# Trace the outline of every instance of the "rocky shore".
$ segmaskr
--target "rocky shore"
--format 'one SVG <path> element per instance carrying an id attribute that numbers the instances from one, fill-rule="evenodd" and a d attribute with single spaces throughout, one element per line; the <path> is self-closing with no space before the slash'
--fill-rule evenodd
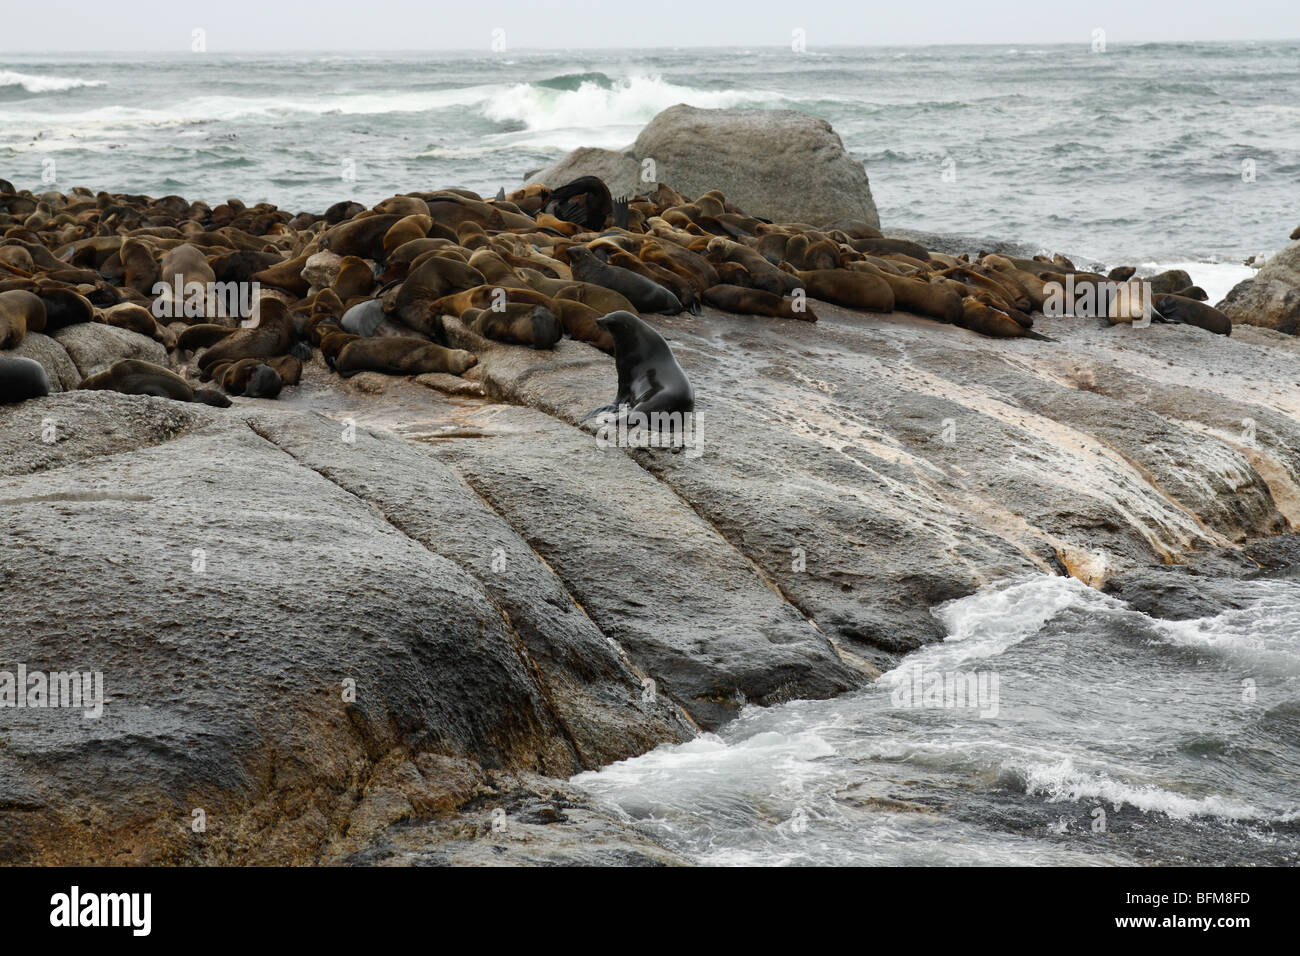
<path id="1" fill-rule="evenodd" d="M 582 418 L 614 393 L 614 359 L 573 336 L 536 350 L 488 336 L 453 314 L 441 317 L 447 343 L 478 359 L 464 374 L 338 376 L 318 347 L 277 400 L 234 395 L 231 408 L 76 386 L 124 358 L 165 366 L 198 386 L 196 356 L 167 339 L 96 321 L 28 334 L 7 356 L 30 356 L 48 372 L 50 395 L 0 407 L 0 588 L 6 613 L 1 671 L 102 673 L 104 715 L 35 707 L 0 709 L 0 863 L 187 864 L 686 863 L 566 782 L 569 776 L 719 727 L 745 706 L 850 693 L 911 650 L 944 636 L 929 608 L 1012 576 L 1069 574 L 1097 588 L 1185 593 L 1205 561 L 1244 575 L 1285 562 L 1300 511 L 1300 340 L 1282 330 L 1238 324 L 1230 337 L 1185 324 L 1138 327 L 1099 319 L 1034 317 L 1039 338 L 991 338 L 901 311 L 870 314 L 818 300 L 815 324 L 719 311 L 648 316 L 694 384 L 701 454 L 669 449 L 601 447 Z M 308 273 L 310 254 L 291 260 L 317 298 L 331 286 Z"/>
<path id="2" fill-rule="evenodd" d="M 573 422 L 610 383 L 610 360 L 565 342 L 552 354 L 485 345 L 476 377 L 489 397 L 456 399 L 399 378 L 336 384 L 323 368 L 308 371 L 300 399 L 243 401 L 224 411 L 151 397 L 72 392 L 0 409 L 6 545 L 0 552 L 10 658 L 34 669 L 103 671 L 109 702 L 99 721 L 68 712 L 6 711 L 0 857 L 10 862 L 380 862 L 413 853 L 529 857 L 576 841 L 574 860 L 597 852 L 665 860 L 619 822 L 549 790 L 563 777 L 714 726 L 741 705 L 847 691 L 903 651 L 942 636 L 927 607 L 1008 575 L 1072 573 L 1099 587 L 1126 573 L 1245 545 L 1288 528 L 1300 510 L 1300 403 L 1271 382 L 1300 382 L 1300 345 L 1281 333 L 1245 329 L 1228 339 L 1190 328 L 1108 329 L 1066 318 L 1049 327 L 1055 343 L 989 341 L 897 314 L 871 320 L 831 308 L 818 324 L 775 335 L 751 320 L 710 311 L 659 323 L 702 394 L 706 449 L 696 460 L 665 450 L 602 449 Z M 522 826 L 493 831 L 493 808 L 531 807 Z M 204 811 L 206 832 L 191 831 L 193 811 Z M 59 439 L 40 441 L 51 420 Z"/>

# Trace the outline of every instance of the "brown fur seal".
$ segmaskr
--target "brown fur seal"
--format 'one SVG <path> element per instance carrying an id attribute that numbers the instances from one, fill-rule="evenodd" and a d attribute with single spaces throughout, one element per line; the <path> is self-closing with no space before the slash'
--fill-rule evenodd
<path id="1" fill-rule="evenodd" d="M 368 296 L 375 280 L 370 266 L 363 260 L 353 256 L 342 258 L 339 270 L 331 286 L 341 302 L 345 303 L 354 298 Z"/>
<path id="2" fill-rule="evenodd" d="M 626 298 L 616 291 L 605 287 L 584 282 L 576 282 L 564 283 L 564 280 L 553 280 L 563 284 L 559 291 L 553 297 L 568 299 L 582 303 L 603 314 L 608 314 L 614 311 L 630 311 L 635 312 L 635 308 Z"/>
<path id="3" fill-rule="evenodd" d="M 777 294 L 789 294 L 802 287 L 796 270 L 787 271 L 778 268 L 749 246 L 721 237 L 716 237 L 708 241 L 706 249 L 708 259 L 713 263 L 733 262 L 743 266 L 750 277 L 749 285 Z"/>
<path id="4" fill-rule="evenodd" d="M 456 375 L 462 374 L 477 363 L 477 357 L 467 351 L 451 349 L 417 338 L 362 338 L 358 337 L 346 343 L 338 353 L 334 366 L 341 376 L 348 377 L 362 371 L 372 371 L 396 375 L 416 375 L 431 372 L 445 372 Z"/>
<path id="5" fill-rule="evenodd" d="M 486 284 L 443 297 L 433 302 L 433 308 L 443 314 L 461 315 L 468 309 L 475 308 L 482 309 L 503 308 L 509 303 L 520 303 L 550 307 L 552 300 L 546 295 L 531 288 L 522 289 L 488 285 Z"/>
<path id="6" fill-rule="evenodd" d="M 889 312 L 894 309 L 895 301 L 892 289 L 882 275 L 846 270 L 812 270 L 795 273 L 808 295 L 835 304 L 856 309 L 879 312 Z M 783 265 L 783 269 L 794 269 Z"/>
<path id="7" fill-rule="evenodd" d="M 39 297 L 31 292 L 20 290 L 0 292 L 0 349 L 12 349 L 21 344 L 28 332 L 40 332 L 45 328 L 46 320 L 45 305 Z"/>
<path id="8" fill-rule="evenodd" d="M 762 290 L 723 284 L 718 284 L 704 291 L 704 302 L 709 305 L 732 313 L 777 317 L 816 323 L 818 317 L 806 303 L 802 311 L 796 310 L 791 300 Z"/>
<path id="9" fill-rule="evenodd" d="M 319 248 L 333 252 L 340 256 L 355 256 L 363 259 L 382 260 L 385 254 L 384 237 L 391 228 L 404 217 L 396 214 L 377 214 L 355 218 L 331 228 L 320 237 Z"/>
<path id="10" fill-rule="evenodd" d="M 563 336 L 563 327 L 554 313 L 544 306 L 525 303 L 507 303 L 504 310 L 469 308 L 460 315 L 461 320 L 469 329 L 486 338 L 513 344 L 527 345 L 534 349 L 551 349 Z"/>
<path id="11" fill-rule="evenodd" d="M 219 370 L 219 382 L 224 389 L 231 394 L 254 398 L 274 399 L 281 393 L 283 382 L 278 372 L 261 359 L 255 358 L 246 358 L 228 364 L 223 363 Z"/>
<path id="12" fill-rule="evenodd" d="M 1008 314 L 972 296 L 967 296 L 962 300 L 963 312 L 959 326 L 990 337 L 1003 338 L 1023 337 L 1044 338 L 1025 327 Z"/>
<path id="13" fill-rule="evenodd" d="M 120 328 L 124 328 L 157 340 L 166 342 L 173 335 L 168 329 L 165 334 L 148 309 L 138 304 L 125 302 L 101 311 L 99 318 L 105 324 Z"/>
<path id="14" fill-rule="evenodd" d="M 195 399 L 193 389 L 184 379 L 167 369 L 139 360 L 128 359 L 117 362 L 107 369 L 87 378 L 81 382 L 79 389 L 96 390 L 110 390 L 132 395 L 147 395 L 168 398 L 189 403 Z"/>
<path id="15" fill-rule="evenodd" d="M 321 353 L 328 365 L 332 368 L 336 367 L 338 357 L 344 347 L 356 340 L 362 338 L 361 336 L 335 328 L 321 336 L 320 344 Z"/>
<path id="16" fill-rule="evenodd" d="M 584 341 L 609 354 L 614 353 L 614 343 L 612 334 L 606 329 L 599 325 L 600 313 L 588 306 L 574 300 L 557 298 L 552 300 L 549 307 L 561 322 L 567 335 L 577 341 Z"/>
<path id="17" fill-rule="evenodd" d="M 254 327 L 237 329 L 229 336 L 216 343 L 199 358 L 198 365 L 201 370 L 205 370 L 219 361 L 234 361 L 244 358 L 268 358 L 286 353 L 293 343 L 294 335 L 293 318 L 287 307 L 279 299 L 263 296 L 258 303 L 259 323 Z"/>
<path id="18" fill-rule="evenodd" d="M 177 347 L 185 350 L 194 351 L 200 348 L 207 348 L 233 334 L 235 330 L 230 327 L 207 323 L 188 326 L 179 336 L 177 340 Z"/>

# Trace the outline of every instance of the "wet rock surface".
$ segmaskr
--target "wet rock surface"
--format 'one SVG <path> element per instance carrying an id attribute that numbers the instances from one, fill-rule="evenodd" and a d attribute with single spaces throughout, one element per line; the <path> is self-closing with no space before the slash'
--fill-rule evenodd
<path id="1" fill-rule="evenodd" d="M 1194 617 L 1233 605 L 1231 578 L 1291 572 L 1300 510 L 1300 345 L 1275 330 L 1240 328 L 1230 339 L 1187 327 L 1111 328 L 1083 319 L 1042 319 L 1036 326 L 1053 341 L 994 340 L 905 315 L 861 315 L 818 303 L 816 325 L 717 313 L 654 319 L 696 387 L 700 450 L 601 448 L 582 416 L 614 396 L 613 358 L 569 339 L 547 353 L 479 340 L 470 379 L 488 399 L 388 377 L 370 391 L 339 384 L 314 362 L 278 402 L 241 399 L 229 410 L 105 392 L 58 394 L 0 409 L 0 598 L 6 610 L 5 669 L 102 671 L 107 702 L 99 720 L 69 710 L 7 709 L 0 758 L 0 859 L 10 862 L 589 863 L 675 864 L 680 860 L 556 780 L 723 723 L 741 704 L 840 694 L 942 632 L 929 609 L 1001 577 L 1069 573 L 1162 617 Z"/>

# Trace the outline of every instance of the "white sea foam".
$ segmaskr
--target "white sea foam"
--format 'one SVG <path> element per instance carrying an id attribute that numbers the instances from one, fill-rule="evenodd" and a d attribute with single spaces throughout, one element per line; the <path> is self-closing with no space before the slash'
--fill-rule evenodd
<path id="1" fill-rule="evenodd" d="M 1171 269 L 1181 269 L 1188 273 L 1194 285 L 1199 285 L 1208 295 L 1208 304 L 1214 305 L 1223 299 L 1233 286 L 1245 279 L 1251 278 L 1256 274 L 1256 270 L 1239 262 L 1214 262 L 1192 261 L 1162 262 L 1146 261 L 1137 265 L 1140 274 L 1148 276 Z"/>
<path id="2" fill-rule="evenodd" d="M 121 106 L 110 106 L 87 110 L 34 112 L 26 109 L 0 110 L 0 122 L 22 123 L 28 126 L 76 126 L 92 129 L 124 129 L 298 114 L 380 115 L 387 113 L 420 113 L 485 102 L 500 87 L 480 86 L 446 90 L 373 93 L 360 92 L 334 93 L 310 98 L 207 96 L 189 98 L 163 109 Z"/>
<path id="3" fill-rule="evenodd" d="M 758 95 L 734 90 L 708 91 L 677 85 L 653 75 L 637 75 L 617 80 L 607 87 L 595 82 L 583 82 L 574 90 L 553 89 L 528 83 L 517 84 L 494 94 L 484 105 L 483 114 L 492 121 L 522 123 L 528 130 L 553 130 L 577 128 L 598 129 L 609 126 L 642 126 L 662 110 L 679 103 L 704 108 L 723 108 L 758 102 Z M 780 97 L 766 95 L 761 99 L 774 101 Z"/>
<path id="4" fill-rule="evenodd" d="M 31 93 L 60 92 L 73 89 L 89 87 L 101 87 L 106 85 L 105 81 L 47 75 L 35 75 L 0 69 L 0 88 L 19 86 Z"/>
<path id="5" fill-rule="evenodd" d="M 1291 581 L 1266 581 L 1240 582 L 1237 586 L 1238 596 L 1250 599 L 1250 607 L 1243 609 L 1231 609 L 1210 617 L 1186 620 L 1152 622 L 1153 629 L 1166 641 L 1180 646 L 1203 649 L 1248 672 L 1277 676 L 1300 676 L 1300 586 Z"/>
<path id="6" fill-rule="evenodd" d="M 1178 820 L 1209 817 L 1236 821 L 1289 819 L 1293 813 L 1273 813 L 1244 802 L 1214 795 L 1196 798 L 1170 791 L 1153 784 L 1130 784 L 1115 780 L 1102 773 L 1089 773 L 1077 769 L 1069 758 L 1056 763 L 1030 766 L 1023 769 L 1027 793 L 1044 795 L 1049 802 L 1083 802 L 1094 800 L 1114 808 L 1129 806 L 1145 812 L 1157 812 Z"/>
<path id="7" fill-rule="evenodd" d="M 1120 605 L 1074 578 L 1043 575 L 1002 587 L 990 588 L 970 596 L 945 603 L 933 609 L 932 613 L 946 628 L 948 635 L 943 642 L 928 646 L 910 655 L 899 667 L 884 674 L 880 680 L 891 686 L 901 680 L 910 679 L 912 668 L 919 666 L 928 671 L 953 670 L 970 661 L 995 657 L 1035 634 L 1056 615 L 1071 607 L 1113 609 Z"/>

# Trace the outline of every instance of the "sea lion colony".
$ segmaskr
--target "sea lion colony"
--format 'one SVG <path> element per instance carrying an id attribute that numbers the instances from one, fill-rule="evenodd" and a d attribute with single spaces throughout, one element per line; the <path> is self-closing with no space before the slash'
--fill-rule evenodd
<path id="1" fill-rule="evenodd" d="M 747 215 L 715 190 L 691 200 L 666 185 L 618 203 L 598 178 L 584 177 L 557 190 L 534 185 L 487 200 L 468 190 L 450 189 L 393 196 L 370 208 L 342 201 L 321 215 L 288 213 L 264 203 L 249 207 L 234 199 L 213 207 L 174 196 L 158 198 L 75 189 L 34 195 L 0 179 L 0 348 L 13 349 L 29 331 L 51 331 L 76 322 L 106 322 L 149 336 L 168 348 L 175 371 L 133 360 L 91 377 L 82 386 L 229 405 L 222 392 L 271 398 L 295 383 L 315 348 L 341 376 L 369 370 L 398 375 L 437 371 L 461 375 L 478 361 L 472 353 L 449 347 L 443 317 L 452 315 L 483 337 L 539 349 L 551 348 L 564 334 L 612 354 L 617 343 L 601 318 L 617 311 L 639 314 L 697 312 L 701 303 L 740 314 L 816 322 L 811 298 L 866 312 L 904 311 L 994 337 L 1035 337 L 1032 315 L 1043 310 L 1052 283 L 1071 280 L 1076 290 L 1130 280 L 1135 270 L 1126 266 L 1105 276 L 1077 269 L 1065 257 L 947 256 L 849 219 L 826 224 L 772 223 Z M 1155 317 L 1228 333 L 1232 325 L 1193 289 L 1157 289 Z M 250 328 L 211 298 L 180 301 L 184 289 L 259 282 L 259 320 Z M 11 359 L 1 396 L 10 402 L 46 392 L 45 378 Z M 1109 307 L 1110 322 L 1132 321 L 1132 310 Z M 306 267 L 327 259 L 325 276 Z"/>

